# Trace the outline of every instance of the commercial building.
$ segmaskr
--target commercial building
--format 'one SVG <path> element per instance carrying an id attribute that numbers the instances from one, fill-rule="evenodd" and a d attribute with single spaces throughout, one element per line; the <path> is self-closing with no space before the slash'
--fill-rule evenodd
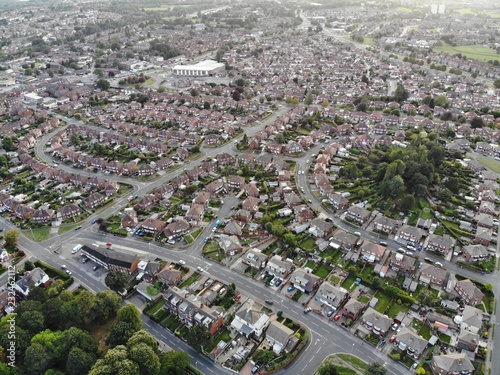
<path id="1" fill-rule="evenodd" d="M 202 77 L 212 76 L 219 72 L 224 71 L 225 67 L 225 63 L 219 63 L 213 60 L 206 60 L 193 65 L 177 65 L 173 67 L 172 72 L 177 75 L 184 76 L 204 76 Z"/>

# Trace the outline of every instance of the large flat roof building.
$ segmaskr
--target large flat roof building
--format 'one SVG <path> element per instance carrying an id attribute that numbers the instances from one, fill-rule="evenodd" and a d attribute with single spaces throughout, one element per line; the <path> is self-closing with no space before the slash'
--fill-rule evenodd
<path id="1" fill-rule="evenodd" d="M 186 76 L 213 76 L 217 72 L 223 71 L 225 68 L 225 63 L 219 63 L 213 60 L 206 60 L 193 65 L 177 65 L 173 67 L 172 72 L 177 75 Z"/>

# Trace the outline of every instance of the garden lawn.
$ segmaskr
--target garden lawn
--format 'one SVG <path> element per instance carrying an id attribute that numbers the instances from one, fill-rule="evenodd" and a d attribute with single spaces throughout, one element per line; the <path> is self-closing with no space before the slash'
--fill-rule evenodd
<path id="1" fill-rule="evenodd" d="M 355 283 L 356 277 L 352 275 L 349 275 L 342 284 L 342 287 L 348 290 L 351 290 L 351 286 L 352 287 L 353 287 L 352 289 L 354 289 L 356 285 Z M 354 284 L 354 287 L 353 286 Z"/>
<path id="2" fill-rule="evenodd" d="M 299 243 L 299 247 L 306 251 L 314 251 L 315 245 L 315 241 L 313 238 L 309 238 Z"/>
<path id="3" fill-rule="evenodd" d="M 377 298 L 378 298 L 378 302 L 375 308 L 375 310 L 383 314 L 384 314 L 390 303 L 390 301 L 391 299 L 386 295 L 379 291 L 375 294 L 376 299 Z"/>
<path id="4" fill-rule="evenodd" d="M 340 280 L 337 276 L 333 275 L 330 277 L 330 281 L 334 284 L 338 284 L 340 281 Z"/>
<path id="5" fill-rule="evenodd" d="M 477 160 L 488 168 L 497 173 L 500 173 L 500 162 L 498 161 L 483 157 L 477 157 Z"/>
<path id="6" fill-rule="evenodd" d="M 358 300 L 359 302 L 363 303 L 367 303 L 371 300 L 370 299 L 368 296 L 364 295 L 363 295 L 359 297 Z"/>
<path id="7" fill-rule="evenodd" d="M 50 238 L 50 234 L 51 228 L 36 228 L 38 229 L 27 230 L 23 231 L 23 234 L 27 237 L 35 241 L 36 242 L 41 242 Z"/>
<path id="8" fill-rule="evenodd" d="M 387 315 L 390 318 L 395 318 L 399 312 L 404 312 L 406 313 L 409 309 L 409 307 L 404 305 L 404 304 L 393 303 L 389 308 Z"/>
<path id="9" fill-rule="evenodd" d="M 421 329 L 419 333 L 419 335 L 423 337 L 425 340 L 429 340 L 431 337 L 432 336 L 430 331 L 430 327 L 426 324 L 424 324 Z"/>
<path id="10" fill-rule="evenodd" d="M 318 267 L 314 273 L 315 275 L 320 277 L 324 279 L 327 278 L 328 274 L 330 273 L 330 269 L 326 266 L 324 265 L 322 265 Z"/>
<path id="11" fill-rule="evenodd" d="M 189 286 L 195 282 L 198 279 L 199 275 L 197 272 L 195 272 L 187 279 L 181 283 L 178 287 L 181 289 L 185 287 Z"/>

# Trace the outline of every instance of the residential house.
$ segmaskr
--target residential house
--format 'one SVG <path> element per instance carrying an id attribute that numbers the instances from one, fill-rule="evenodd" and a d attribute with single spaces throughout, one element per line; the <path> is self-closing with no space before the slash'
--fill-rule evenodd
<path id="1" fill-rule="evenodd" d="M 283 352 L 289 353 L 293 350 L 298 342 L 298 339 L 294 335 L 294 331 L 281 323 L 275 320 L 269 324 L 269 325 L 266 331 L 266 341 L 276 355 L 279 355 Z"/>
<path id="2" fill-rule="evenodd" d="M 379 215 L 373 220 L 374 229 L 381 232 L 389 234 L 395 233 L 397 229 L 397 224 L 396 220 L 380 215 Z"/>
<path id="3" fill-rule="evenodd" d="M 483 322 L 489 320 L 489 315 L 476 308 L 469 305 L 465 305 L 462 314 L 462 321 L 460 325 L 461 331 L 468 331 L 474 333 L 480 333 L 483 326 Z"/>
<path id="4" fill-rule="evenodd" d="M 420 271 L 420 275 L 419 282 L 429 285 L 433 285 L 441 287 L 444 286 L 448 278 L 448 272 L 446 269 L 425 263 L 424 262 Z"/>
<path id="5" fill-rule="evenodd" d="M 484 295 L 478 287 L 469 279 L 466 279 L 461 281 L 457 281 L 455 285 L 454 290 L 461 298 L 464 303 L 468 305 L 475 306 L 481 303 Z"/>
<path id="6" fill-rule="evenodd" d="M 467 262 L 472 263 L 480 261 L 485 262 L 483 261 L 487 261 L 490 255 L 487 249 L 487 248 L 482 245 L 468 245 L 463 247 L 463 255 Z"/>
<path id="7" fill-rule="evenodd" d="M 403 225 L 401 228 L 400 233 L 400 238 L 401 238 L 408 241 L 418 242 L 417 243 L 421 240 L 423 236 L 423 232 L 419 229 L 418 228 L 407 225 Z"/>
<path id="8" fill-rule="evenodd" d="M 201 205 L 205 207 L 206 209 L 209 205 L 210 201 L 210 193 L 206 191 L 200 191 L 193 200 L 192 203 Z"/>
<path id="9" fill-rule="evenodd" d="M 32 218 L 32 222 L 37 223 L 44 223 L 51 222 L 55 214 L 55 211 L 50 209 L 37 209 L 39 210 L 35 210 L 31 217 Z"/>
<path id="10" fill-rule="evenodd" d="M 15 207 L 13 211 L 17 218 L 21 220 L 24 220 L 30 218 L 35 211 L 34 209 L 23 204 L 20 204 Z"/>
<path id="11" fill-rule="evenodd" d="M 242 209 L 249 211 L 252 215 L 256 213 L 259 209 L 259 199 L 255 197 L 251 196 L 249 196 L 243 201 L 242 205 Z"/>
<path id="12" fill-rule="evenodd" d="M 229 256 L 233 256 L 236 253 L 242 252 L 243 248 L 237 236 L 233 235 L 221 234 L 219 239 L 217 241 L 220 247 L 225 254 Z"/>
<path id="13" fill-rule="evenodd" d="M 368 306 L 367 304 L 362 303 L 357 300 L 353 298 L 351 298 L 345 303 L 344 307 L 343 312 L 346 316 L 354 321 L 358 319 L 364 312 Z"/>
<path id="14" fill-rule="evenodd" d="M 158 219 L 147 218 L 140 226 L 140 227 L 144 232 L 154 236 L 158 235 L 162 232 L 166 225 L 167 224 L 163 221 Z"/>
<path id="15" fill-rule="evenodd" d="M 321 278 L 311 273 L 310 273 L 303 269 L 298 269 L 294 271 L 294 272 L 290 280 L 295 288 L 303 293 L 310 294 L 317 289 L 321 282 Z"/>
<path id="16" fill-rule="evenodd" d="M 493 227 L 493 221 L 494 217 L 492 215 L 484 213 L 480 213 L 474 217 L 474 220 L 477 224 L 477 226 L 485 228 L 490 229 Z"/>
<path id="17" fill-rule="evenodd" d="M 348 208 L 349 206 L 349 202 L 347 198 L 346 198 L 342 195 L 338 193 L 328 194 L 328 199 L 329 201 L 333 206 L 336 210 L 344 210 Z"/>
<path id="18" fill-rule="evenodd" d="M 231 175 L 229 176 L 228 177 L 228 182 L 229 188 L 237 190 L 239 190 L 243 188 L 245 184 L 245 178 L 241 176 Z"/>
<path id="19" fill-rule="evenodd" d="M 447 234 L 442 235 L 430 234 L 429 237 L 428 243 L 427 245 L 429 249 L 436 251 L 444 255 L 448 254 L 448 252 L 453 250 L 456 242 L 454 238 L 453 238 Z"/>
<path id="20" fill-rule="evenodd" d="M 189 221 L 200 221 L 203 219 L 205 208 L 203 205 L 197 204 L 191 204 L 191 205 L 186 214 L 185 218 Z"/>
<path id="21" fill-rule="evenodd" d="M 339 288 L 335 286 L 328 281 L 324 281 L 319 287 L 314 298 L 318 301 L 327 306 L 334 311 L 340 311 L 340 310 L 350 298 L 348 291 L 343 288 Z"/>
<path id="22" fill-rule="evenodd" d="M 349 251 L 353 249 L 357 243 L 358 241 L 358 237 L 350 233 L 345 231 L 342 229 L 337 229 L 333 234 L 331 238 L 332 242 L 331 242 L 330 246 L 336 247 L 340 246 L 343 250 Z"/>
<path id="23" fill-rule="evenodd" d="M 163 231 L 163 233 L 167 239 L 176 239 L 184 236 L 188 233 L 191 226 L 190 225 L 186 220 L 180 219 L 182 220 L 174 221 L 167 225 Z"/>
<path id="24" fill-rule="evenodd" d="M 472 375 L 475 369 L 469 358 L 466 353 L 451 353 L 447 354 L 439 355 L 434 355 L 431 361 L 430 366 L 432 371 L 434 375 L 454 375 L 458 374 L 463 375 Z"/>
<path id="25" fill-rule="evenodd" d="M 468 351 L 475 352 L 479 345 L 480 339 L 480 335 L 477 333 L 471 332 L 467 330 L 461 330 L 458 336 L 457 347 L 461 349 L 464 349 Z"/>
<path id="26" fill-rule="evenodd" d="M 317 218 L 311 221 L 309 229 L 309 233 L 310 233 L 316 237 L 321 238 L 325 238 L 329 237 L 332 233 L 334 228 L 332 224 L 321 219 Z"/>
<path id="27" fill-rule="evenodd" d="M 475 244 L 479 244 L 485 246 L 489 246 L 490 243 L 492 239 L 492 229 L 485 228 L 481 227 L 477 227 L 476 233 L 473 241 Z"/>
<path id="28" fill-rule="evenodd" d="M 364 240 L 360 248 L 360 254 L 362 259 L 367 262 L 372 263 L 378 262 L 383 259 L 386 252 L 387 248 L 381 245 L 376 244 L 366 240 Z"/>
<path id="29" fill-rule="evenodd" d="M 281 257 L 277 255 L 275 255 L 269 259 L 266 265 L 265 269 L 268 274 L 284 279 L 291 273 L 294 268 L 292 262 L 283 261 Z"/>
<path id="30" fill-rule="evenodd" d="M 264 254 L 257 249 L 250 249 L 245 255 L 245 256 L 241 258 L 243 263 L 244 263 L 250 266 L 255 270 L 259 270 L 264 267 L 265 262 L 268 258 L 266 254 Z"/>
<path id="31" fill-rule="evenodd" d="M 46 287 L 50 285 L 52 282 L 49 276 L 41 269 L 41 268 L 37 267 L 30 271 L 26 271 L 24 275 L 16 281 L 14 285 L 14 289 L 18 294 L 20 296 L 25 298 L 33 288 L 40 286 Z"/>
<path id="32" fill-rule="evenodd" d="M 482 200 L 479 208 L 479 212 L 491 215 L 495 215 L 495 204 L 491 202 Z"/>
<path id="33" fill-rule="evenodd" d="M 157 273 L 156 277 L 158 281 L 164 284 L 170 286 L 168 287 L 176 286 L 182 281 L 182 277 L 183 275 L 181 271 L 174 268 L 173 267 L 165 266 L 161 271 Z"/>
<path id="34" fill-rule="evenodd" d="M 221 180 L 215 180 L 206 185 L 206 189 L 212 196 L 219 193 L 224 194 L 226 193 L 226 190 L 224 184 Z"/>
<path id="35" fill-rule="evenodd" d="M 223 229 L 224 234 L 235 235 L 241 235 L 243 231 L 244 224 L 239 222 L 235 220 L 232 220 L 228 223 L 227 223 Z"/>
<path id="36" fill-rule="evenodd" d="M 369 306 L 361 317 L 361 322 L 365 328 L 377 335 L 384 337 L 389 332 L 391 327 L 393 323 L 393 320 L 385 315 L 381 314 Z"/>
<path id="37" fill-rule="evenodd" d="M 346 213 L 347 218 L 349 218 L 360 225 L 363 225 L 369 218 L 371 214 L 371 212 L 363 208 L 354 205 L 354 206 L 349 207 Z"/>
<path id="38" fill-rule="evenodd" d="M 392 253 L 389 261 L 389 265 L 395 272 L 412 273 L 416 270 L 417 260 L 410 256 L 398 253 Z"/>
<path id="39" fill-rule="evenodd" d="M 72 218 L 76 217 L 82 214 L 82 212 L 81 208 L 77 205 L 73 203 L 61 207 L 58 213 L 61 217 L 63 221 Z"/>
<path id="40" fill-rule="evenodd" d="M 121 218 L 121 224 L 123 228 L 134 228 L 138 225 L 138 220 L 136 211 L 132 208 L 128 208 L 126 209 L 125 209 L 123 214 Z"/>
<path id="41" fill-rule="evenodd" d="M 270 319 L 268 315 L 261 311 L 255 310 L 244 305 L 244 306 L 237 311 L 232 322 L 231 323 L 231 327 L 241 334 L 248 338 L 253 334 L 257 338 L 261 338 L 265 330 L 270 324 Z"/>
<path id="42" fill-rule="evenodd" d="M 95 263 L 109 271 L 113 271 L 115 270 L 123 272 L 129 275 L 136 273 L 140 260 L 137 256 L 136 256 L 102 248 L 95 248 L 85 245 L 81 248 L 81 253 Z"/>
<path id="43" fill-rule="evenodd" d="M 416 359 L 419 359 L 427 347 L 428 341 L 419 336 L 407 327 L 402 327 L 396 335 L 395 343 L 401 351 L 406 351 L 406 353 Z"/>
<path id="44" fill-rule="evenodd" d="M 93 193 L 82 201 L 84 201 L 85 208 L 86 207 L 89 209 L 93 209 L 101 205 L 106 200 L 105 196 L 101 194 L 96 192 L 97 193 Z"/>
<path id="45" fill-rule="evenodd" d="M 154 174 L 155 174 L 155 170 L 151 165 L 147 164 L 143 164 L 139 166 L 137 170 L 137 174 L 140 176 L 150 176 Z"/>

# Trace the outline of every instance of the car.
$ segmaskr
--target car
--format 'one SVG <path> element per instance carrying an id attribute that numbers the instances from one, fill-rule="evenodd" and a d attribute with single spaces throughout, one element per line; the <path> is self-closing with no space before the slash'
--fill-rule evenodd
<path id="1" fill-rule="evenodd" d="M 424 260 L 429 263 L 434 263 L 434 261 L 428 257 L 425 257 Z"/>
<path id="2" fill-rule="evenodd" d="M 92 220 L 91 224 L 95 224 L 97 221 L 97 219 L 93 219 L 95 220 Z"/>
<path id="3" fill-rule="evenodd" d="M 65 265 L 61 265 L 61 269 L 64 269 L 62 270 L 67 269 L 67 266 Z"/>
<path id="4" fill-rule="evenodd" d="M 254 366 L 251 371 L 252 374 L 257 374 L 259 371 L 259 366 Z"/>
<path id="5" fill-rule="evenodd" d="M 443 264 L 440 262 L 435 262 L 435 266 L 439 267 L 444 268 Z"/>
<path id="6" fill-rule="evenodd" d="M 269 286 L 273 287 L 275 284 L 275 279 L 274 278 L 270 281 Z"/>
<path id="7" fill-rule="evenodd" d="M 418 269 L 421 269 L 423 265 L 423 264 L 421 261 L 418 266 Z"/>
<path id="8" fill-rule="evenodd" d="M 215 226 L 213 229 L 212 227 L 212 232 L 215 232 L 217 228 Z"/>
<path id="9" fill-rule="evenodd" d="M 111 242 L 107 242 L 106 245 L 106 246 L 108 249 L 112 247 L 112 243 Z"/>
<path id="10" fill-rule="evenodd" d="M 327 316 L 330 317 L 333 315 L 334 311 L 335 310 L 330 310 L 327 312 Z"/>
<path id="11" fill-rule="evenodd" d="M 305 310 L 304 308 L 304 313 L 307 314 L 313 310 L 309 307 L 308 306 Z"/>
<path id="12" fill-rule="evenodd" d="M 423 247 L 423 245 L 424 244 L 420 243 L 417 248 L 418 251 L 422 251 Z"/>
<path id="13" fill-rule="evenodd" d="M 295 288 L 294 286 L 289 286 L 287 289 L 288 292 L 291 292 L 296 289 Z"/>
<path id="14" fill-rule="evenodd" d="M 95 271 L 101 267 L 99 265 L 95 265 L 93 268 L 93 271 Z"/>
<path id="15" fill-rule="evenodd" d="M 235 301 L 238 302 L 241 298 L 241 294 L 239 294 L 235 297 Z"/>
<path id="16" fill-rule="evenodd" d="M 306 160 L 307 165 L 309 162 L 309 160 Z"/>
<path id="17" fill-rule="evenodd" d="M 280 286 L 282 281 L 280 280 L 282 279 L 277 279 L 275 283 L 275 286 L 278 287 Z"/>
<path id="18" fill-rule="evenodd" d="M 72 275 L 72 272 L 70 270 L 66 269 L 65 271 L 68 275 Z"/>
<path id="19" fill-rule="evenodd" d="M 199 272 L 203 272 L 204 270 L 202 267 L 198 266 L 197 269 Z"/>
<path id="20" fill-rule="evenodd" d="M 418 365 L 418 362 L 414 362 L 411 368 L 414 369 L 416 369 Z"/>
<path id="21" fill-rule="evenodd" d="M 311 199 L 310 199 L 308 199 L 308 203 L 310 203 L 311 205 L 312 201 Z"/>
<path id="22" fill-rule="evenodd" d="M 82 257 L 82 263 L 85 263 L 89 261 L 90 259 L 86 257 Z"/>
<path id="23" fill-rule="evenodd" d="M 204 287 L 207 287 L 211 285 L 213 281 L 212 279 L 208 279 L 204 284 Z"/>
<path id="24" fill-rule="evenodd" d="M 185 265 L 187 263 L 183 260 L 179 260 L 178 263 L 182 265 Z"/>
<path id="25" fill-rule="evenodd" d="M 0 232 L 3 232 L 5 230 L 2 228 L 0 228 Z"/>
<path id="26" fill-rule="evenodd" d="M 388 245 L 387 242 L 383 241 L 380 241 L 379 244 L 383 246 L 387 246 Z"/>
<path id="27" fill-rule="evenodd" d="M 272 300 L 268 299 L 266 299 L 265 302 L 266 304 L 273 305 L 274 302 Z"/>
<path id="28" fill-rule="evenodd" d="M 361 233 L 357 231 L 358 232 L 354 232 L 355 235 L 360 236 L 361 236 Z"/>
<path id="29" fill-rule="evenodd" d="M 337 314 L 336 316 L 335 314 L 334 321 L 337 321 L 341 318 L 341 314 Z"/>
<path id="30" fill-rule="evenodd" d="M 236 140 L 235 138 L 234 143 L 237 144 L 238 142 L 237 138 Z"/>
<path id="31" fill-rule="evenodd" d="M 396 335 L 392 335 L 390 339 L 389 340 L 390 343 L 394 343 L 395 339 L 396 339 Z"/>
<path id="32" fill-rule="evenodd" d="M 400 324 L 395 323 L 391 326 L 391 330 L 396 331 L 398 329 L 399 325 Z"/>
<path id="33" fill-rule="evenodd" d="M 80 229 L 83 227 L 81 226 L 77 226 L 75 229 L 75 231 Z"/>
<path id="34" fill-rule="evenodd" d="M 208 242 L 210 238 L 208 237 L 206 237 L 204 241 L 205 243 L 209 243 Z"/>

